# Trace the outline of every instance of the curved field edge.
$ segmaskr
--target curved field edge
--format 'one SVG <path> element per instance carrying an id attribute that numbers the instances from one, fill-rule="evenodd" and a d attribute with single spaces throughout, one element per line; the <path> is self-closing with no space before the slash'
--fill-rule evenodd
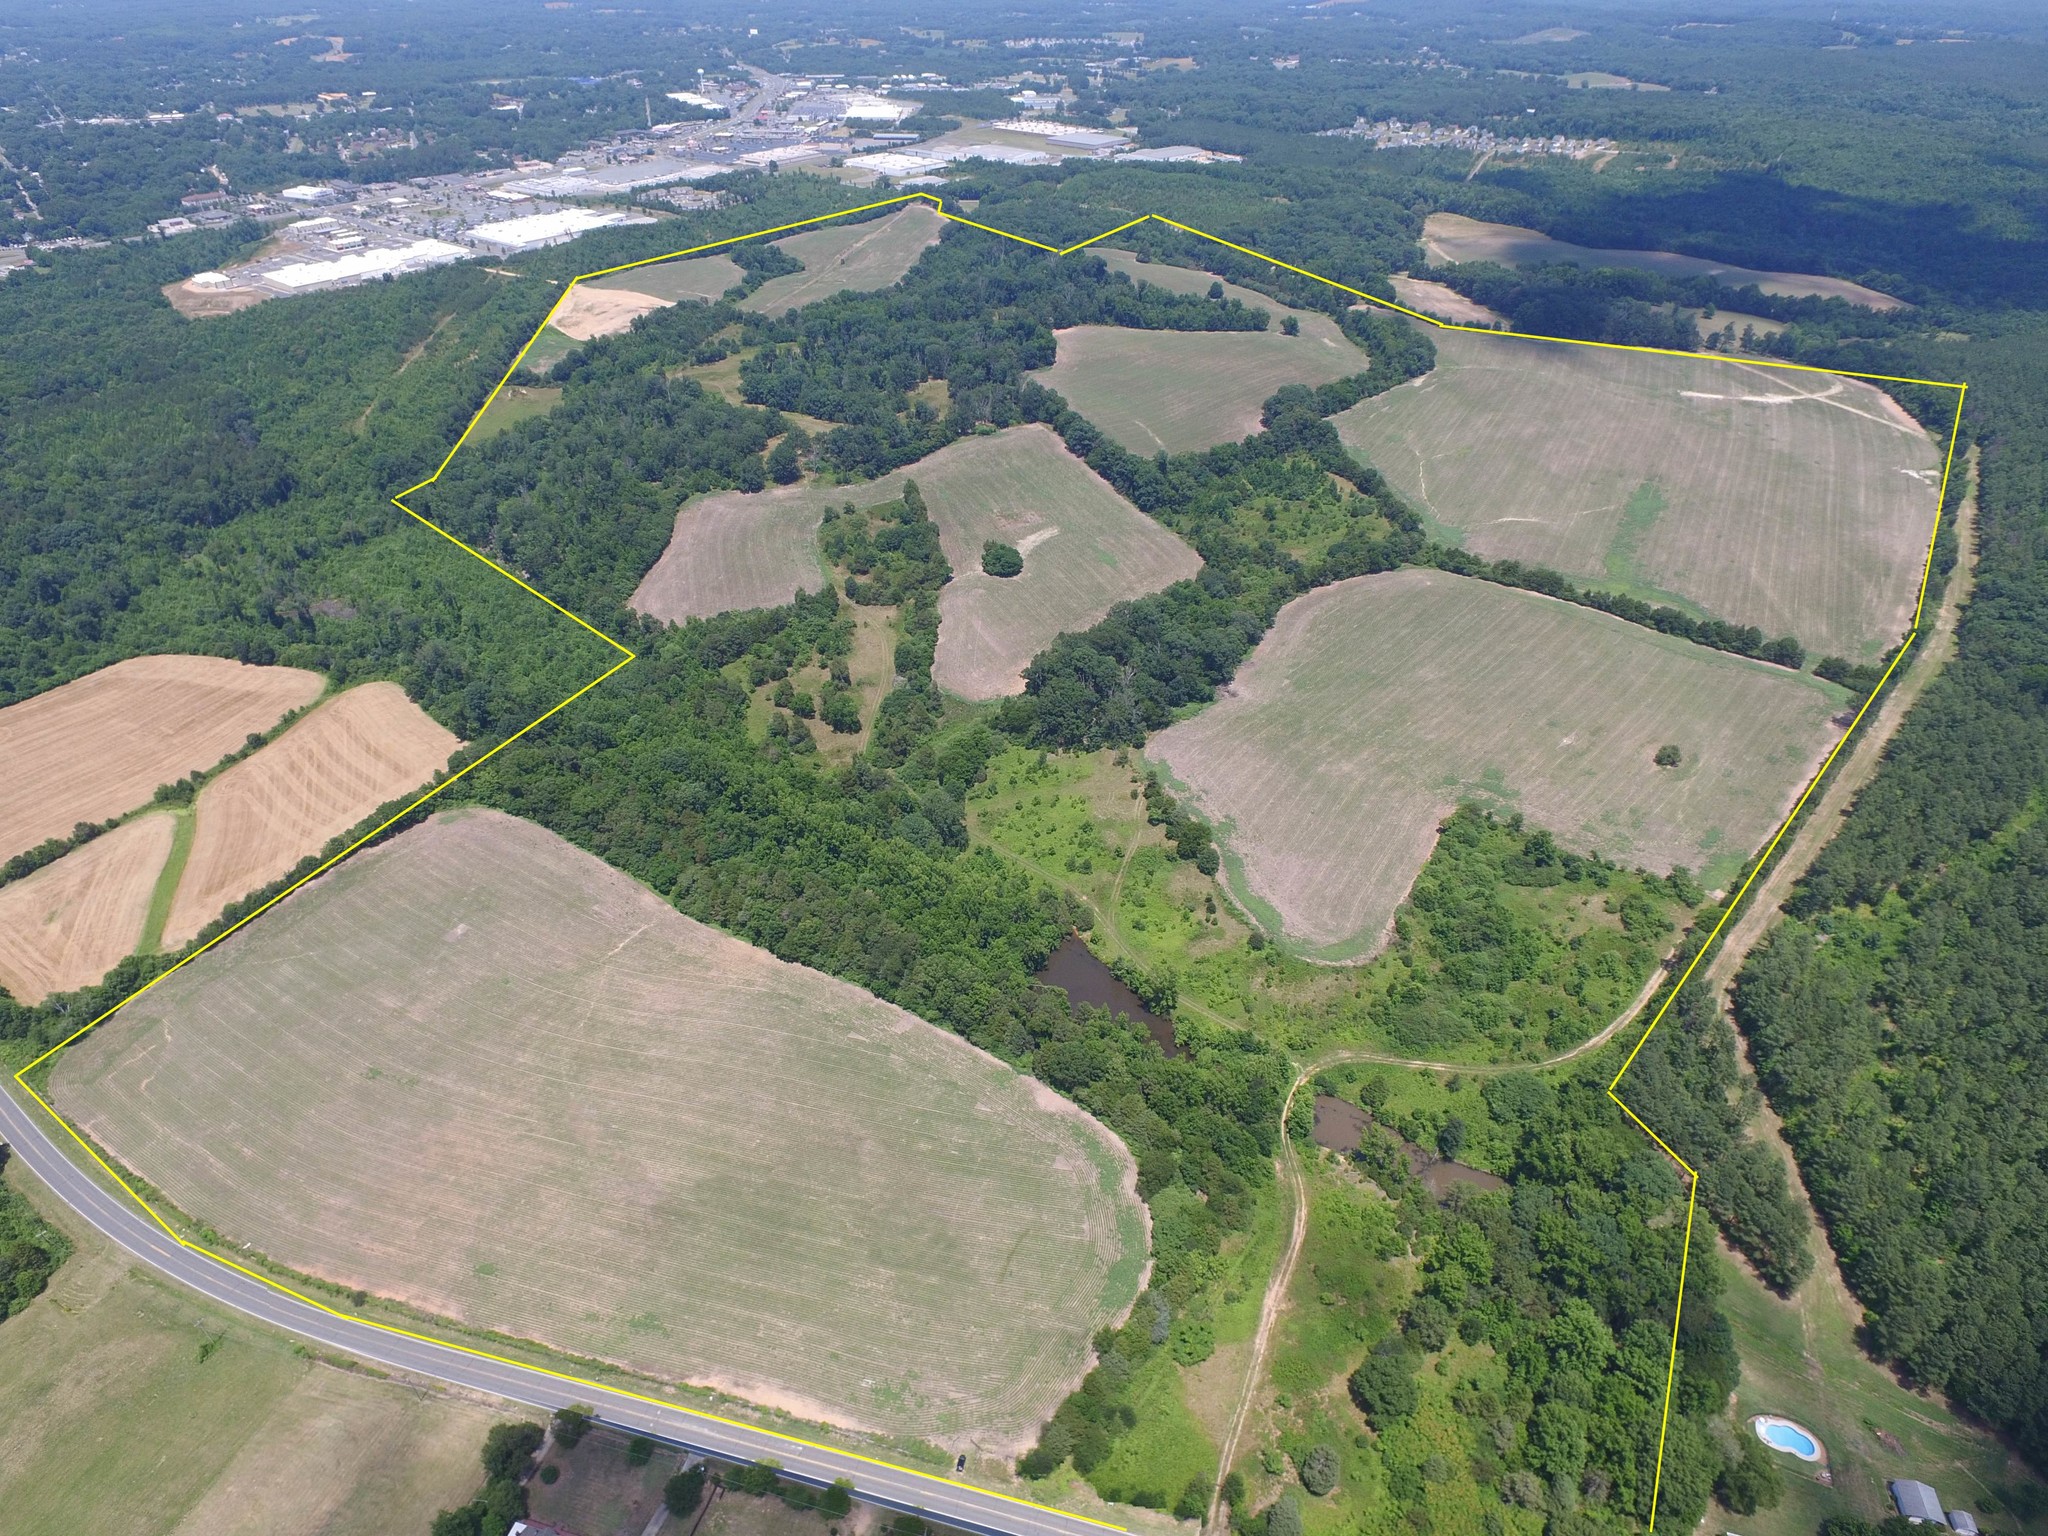
<path id="1" fill-rule="evenodd" d="M 423 1309 L 861 1429 L 1019 1443 L 1080 1376 L 1092 1332 L 1127 1312 L 1142 1284 L 1149 1235 L 1129 1153 L 1081 1109 L 955 1036 L 854 988 L 693 922 L 624 875 L 540 828 L 488 810 L 440 815 L 326 877 L 59 1061 L 50 1085 L 57 1104 L 182 1209 L 292 1266 Z"/>

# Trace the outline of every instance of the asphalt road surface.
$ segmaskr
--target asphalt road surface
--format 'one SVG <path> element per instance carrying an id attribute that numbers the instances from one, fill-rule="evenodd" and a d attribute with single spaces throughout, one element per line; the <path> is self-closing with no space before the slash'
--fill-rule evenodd
<path id="1" fill-rule="evenodd" d="M 847 1452 L 795 1442 L 760 1429 L 715 1419 L 422 1340 L 416 1340 L 321 1310 L 182 1247 L 126 1198 L 109 1192 L 74 1164 L 12 1094 L 0 1090 L 0 1134 L 16 1157 L 83 1218 L 131 1255 L 196 1293 L 331 1350 L 546 1410 L 578 1403 L 595 1408 L 601 1422 L 729 1461 L 776 1460 L 787 1477 L 820 1486 L 844 1477 L 864 1500 L 986 1536 L 1100 1536 L 1107 1526 L 908 1469 L 879 1465 Z"/>

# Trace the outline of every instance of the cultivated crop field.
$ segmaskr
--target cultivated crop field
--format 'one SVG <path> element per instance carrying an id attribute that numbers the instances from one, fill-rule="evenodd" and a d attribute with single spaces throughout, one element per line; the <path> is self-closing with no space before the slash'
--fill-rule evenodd
<path id="1" fill-rule="evenodd" d="M 317 673 L 292 668 L 258 667 L 213 657 L 153 656 L 126 660 L 0 711 L 0 761 L 7 764 L 8 793 L 0 799 L 0 860 L 55 836 L 68 836 L 79 821 L 101 821 L 131 811 L 150 799 L 156 787 L 208 767 L 244 745 L 247 735 L 271 730 L 285 714 L 318 698 L 324 683 Z"/>
<path id="2" fill-rule="evenodd" d="M 174 950 L 189 942 L 230 903 L 288 872 L 294 864 L 386 802 L 425 784 L 461 743 L 426 715 L 392 682 L 373 682 L 348 690 L 314 710 L 276 740 L 205 786 L 197 799 L 192 847 L 164 932 L 165 947 Z"/>
<path id="3" fill-rule="evenodd" d="M 1458 324 L 1497 326 L 1505 324 L 1505 317 L 1467 297 L 1445 284 L 1396 274 L 1389 279 L 1398 301 L 1406 307 Z"/>
<path id="4" fill-rule="evenodd" d="M 1276 327 L 1264 332 L 1180 332 L 1088 325 L 1058 331 L 1056 364 L 1030 376 L 1063 395 L 1075 410 L 1131 451 L 1142 454 L 1200 450 L 1259 431 L 1260 406 L 1282 386 L 1297 383 L 1314 385 L 1362 373 L 1370 362 L 1365 352 L 1340 335 L 1316 335 L 1304 320 L 1301 336 L 1287 337 Z M 1272 301 L 1260 299 L 1270 310 L 1282 309 Z"/>
<path id="5" fill-rule="evenodd" d="M 1468 799 L 1551 831 L 1567 846 L 1661 873 L 1683 864 L 1718 884 L 1759 845 L 1832 741 L 1843 692 L 1813 678 L 1683 642 L 1583 608 L 1443 572 L 1408 570 L 1344 581 L 1294 600 L 1216 704 L 1154 737 L 1147 750 L 1219 825 L 1232 892 L 1310 957 L 1349 961 L 1377 952 L 1449 809 Z M 1682 749 L 1679 767 L 1657 768 L 1652 755 L 1667 742 Z"/>
<path id="6" fill-rule="evenodd" d="M 742 308 L 776 316 L 847 290 L 866 292 L 886 288 L 903 279 L 927 247 L 939 240 L 944 224 L 929 205 L 921 201 L 904 206 L 901 211 L 867 223 L 836 223 L 774 242 L 782 250 L 803 263 L 806 270 L 771 279 L 740 303 Z"/>
<path id="7" fill-rule="evenodd" d="M 1532 229 L 1477 220 L 1462 215 L 1440 212 L 1429 214 L 1424 224 L 1423 249 L 1433 265 L 1488 261 L 1510 266 L 1554 263 L 1647 270 L 1674 277 L 1711 276 L 1739 289 L 1755 283 L 1764 293 L 1793 297 L 1836 297 L 1880 311 L 1904 308 L 1902 301 L 1854 282 L 1819 275 L 1762 271 L 1669 252 L 1588 248 L 1557 240 Z"/>
<path id="8" fill-rule="evenodd" d="M 1544 564 L 1600 586 L 1798 638 L 1810 652 L 1869 660 L 1899 638 L 1908 623 L 1935 512 L 1941 464 L 1937 444 L 1888 397 L 1864 383 L 1725 360 L 1665 357 L 1458 333 L 1437 333 L 1437 368 L 1421 379 L 1360 403 L 1334 418 L 1340 435 L 1419 508 L 1480 555 Z"/>
<path id="9" fill-rule="evenodd" d="M 829 487 L 813 481 L 751 493 L 720 491 L 687 500 L 679 510 L 672 540 L 628 600 L 635 610 L 672 622 L 730 611 L 774 606 L 789 602 L 798 590 L 819 591 L 829 584 L 816 539 L 825 508 L 874 494 L 872 487 Z"/>
<path id="10" fill-rule="evenodd" d="M 76 1246 L 48 1291 L 4 1325 L 7 1344 L 0 1352 L 0 1508 L 8 1536 L 76 1536 L 83 1532 L 163 1533 L 167 1536 L 379 1536 L 426 1528 L 422 1513 L 465 1501 L 481 1481 L 477 1453 L 490 1424 L 504 1416 L 477 1402 L 316 1362 L 290 1338 L 156 1279 L 11 1167 L 7 1181 L 28 1193 Z"/>
<path id="11" fill-rule="evenodd" d="M 958 441 L 905 472 L 918 482 L 954 575 L 940 596 L 941 625 L 933 676 L 942 689 L 976 701 L 1023 691 L 1022 670 L 1057 634 L 1092 626 L 1117 602 L 1156 591 L 1198 572 L 1201 559 L 1175 535 L 1145 516 L 1071 453 L 1050 428 L 1035 424 Z M 1024 552 L 1024 570 L 1016 577 L 996 578 L 981 571 L 982 545 L 992 538 Z"/>
<path id="12" fill-rule="evenodd" d="M 1303 336 L 1335 346 L 1352 347 L 1336 322 L 1320 312 L 1297 309 L 1277 299 L 1223 279 L 1210 272 L 1159 262 L 1140 262 L 1134 253 L 1117 249 L 1091 248 L 1111 270 L 1125 274 L 1133 283 L 1151 283 L 1178 294 L 1207 294 L 1213 284 L 1221 282 L 1224 299 L 1234 299 L 1253 309 L 1265 309 L 1272 318 L 1270 323 L 1277 333 L 1281 317 L 1291 314 L 1297 319 Z"/>
<path id="13" fill-rule="evenodd" d="M 176 820 L 168 814 L 142 815 L 0 890 L 0 983 L 17 1001 L 33 1005 L 50 993 L 71 990 L 100 980 L 111 967 L 134 950 L 140 938 L 158 877 L 171 850 Z"/>
<path id="14" fill-rule="evenodd" d="M 822 1417 L 893 1432 L 1024 1442 L 1086 1367 L 1091 1333 L 1132 1304 L 1148 1244 L 1129 1154 L 1085 1113 L 960 1040 L 862 991 L 687 920 L 644 888 L 540 827 L 491 811 L 450 812 L 350 861 L 145 995 L 55 1063 L 52 1087 L 59 1105 L 183 1210 L 286 1264 L 456 1318 Z"/>
<path id="15" fill-rule="evenodd" d="M 1059 633 L 1093 625 L 1117 602 L 1156 591 L 1197 572 L 1201 559 L 1177 537 L 1135 509 L 1065 447 L 1049 428 L 1036 424 L 961 439 L 916 464 L 854 487 L 811 482 L 754 493 L 720 492 L 695 499 L 679 513 L 675 537 L 631 599 L 635 609 L 671 621 L 787 602 L 799 588 L 815 591 L 826 585 L 816 535 L 825 508 L 850 502 L 865 507 L 896 500 L 906 477 L 917 481 L 954 576 L 940 596 L 941 627 L 933 675 L 942 688 L 969 699 L 988 699 L 1022 691 L 1022 668 Z M 1026 568 L 1015 578 L 994 578 L 981 571 L 982 545 L 991 538 L 1023 549 Z"/>

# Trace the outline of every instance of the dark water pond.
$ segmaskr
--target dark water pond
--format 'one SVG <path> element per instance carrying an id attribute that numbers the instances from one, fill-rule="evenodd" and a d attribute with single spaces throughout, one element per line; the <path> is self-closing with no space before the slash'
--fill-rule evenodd
<path id="1" fill-rule="evenodd" d="M 1404 1138 L 1401 1144 L 1411 1172 L 1440 1200 L 1447 1198 L 1452 1188 L 1459 1185 L 1481 1191 L 1507 1188 L 1506 1181 L 1492 1173 L 1438 1157 Z M 1349 1154 L 1357 1150 L 1362 1135 L 1373 1122 L 1365 1110 L 1347 1100 L 1319 1093 L 1314 1100 L 1314 1140 L 1320 1147 Z"/>
<path id="2" fill-rule="evenodd" d="M 1076 934 L 1069 934 L 1048 958 L 1035 980 L 1043 985 L 1066 991 L 1073 1006 L 1093 1005 L 1142 1025 L 1168 1056 L 1181 1054 L 1176 1044 L 1172 1022 L 1153 1013 L 1130 987 L 1117 978 Z"/>

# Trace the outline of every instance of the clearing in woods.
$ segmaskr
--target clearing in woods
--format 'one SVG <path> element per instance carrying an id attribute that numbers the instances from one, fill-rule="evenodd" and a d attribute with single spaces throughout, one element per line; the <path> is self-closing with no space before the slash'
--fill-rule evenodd
<path id="1" fill-rule="evenodd" d="M 865 223 L 840 223 L 777 240 L 775 246 L 804 264 L 804 271 L 771 279 L 740 303 L 742 308 L 775 316 L 845 291 L 866 292 L 891 287 L 908 273 L 927 247 L 938 241 L 944 225 L 929 204 L 920 201 L 904 206 L 900 211 Z"/>
<path id="2" fill-rule="evenodd" d="M 131 820 L 39 870 L 0 889 L 0 984 L 19 1002 L 33 1006 L 50 993 L 68 991 L 99 981 L 108 970 L 137 947 L 160 871 L 171 851 L 176 819 L 170 814 L 149 814 Z"/>
<path id="3" fill-rule="evenodd" d="M 1185 332 L 1087 325 L 1057 331 L 1057 362 L 1029 376 L 1061 394 L 1076 411 L 1133 453 L 1197 451 L 1258 432 L 1262 404 L 1286 384 L 1318 385 L 1366 371 L 1370 358 L 1341 334 L 1327 335 L 1303 322 L 1301 335 L 1288 337 L 1276 327 L 1263 332 Z M 1271 311 L 1283 307 L 1260 298 Z"/>
<path id="4" fill-rule="evenodd" d="M 713 255 L 640 267 L 579 283 L 579 290 L 614 290 L 638 294 L 667 303 L 695 300 L 713 301 L 744 280 L 745 272 L 726 255 Z"/>
<path id="5" fill-rule="evenodd" d="M 1456 324 L 1487 326 L 1500 326 L 1507 323 L 1505 317 L 1442 283 L 1395 274 L 1389 279 L 1398 301 L 1405 306 Z"/>
<path id="6" fill-rule="evenodd" d="M 425 1528 L 421 1512 L 467 1501 L 481 1480 L 476 1453 L 490 1424 L 506 1415 L 429 1387 L 322 1364 L 289 1337 L 159 1280 L 70 1212 L 16 1165 L 4 1177 L 70 1238 L 75 1250 L 45 1293 L 5 1324 L 7 1346 L 0 1350 L 0 1508 L 8 1536 L 74 1536 L 80 1532 L 149 1532 L 172 1536 L 375 1536 Z"/>
<path id="7" fill-rule="evenodd" d="M 1764 839 L 1832 741 L 1844 691 L 1809 676 L 1708 649 L 1560 601 L 1442 572 L 1409 570 L 1346 580 L 1293 601 L 1216 704 L 1154 737 L 1147 748 L 1218 825 L 1232 894 L 1310 958 L 1357 961 L 1377 952 L 1448 811 L 1467 799 L 1550 830 L 1567 846 L 1661 873 L 1684 864 L 1718 883 Z M 1656 767 L 1652 756 L 1667 742 L 1682 749 L 1678 767 Z"/>
<path id="8" fill-rule="evenodd" d="M 630 291 L 577 284 L 548 321 L 552 327 L 573 340 L 581 342 L 626 331 L 641 314 L 668 307 L 672 301 Z"/>
<path id="9" fill-rule="evenodd" d="M 146 993 L 56 1060 L 51 1091 L 66 1113 L 185 1211 L 286 1264 L 446 1316 L 857 1427 L 1021 1446 L 1082 1374 L 1094 1330 L 1128 1312 L 1146 1262 L 1146 1219 L 1128 1152 L 1087 1113 L 958 1038 L 862 991 L 686 919 L 647 889 L 542 828 L 493 811 L 449 812 L 353 858 Z"/>
<path id="10" fill-rule="evenodd" d="M 1765 271 L 1668 252 L 1589 248 L 1554 239 L 1533 229 L 1476 220 L 1462 215 L 1438 212 L 1425 219 L 1422 245 L 1432 265 L 1490 261 L 1510 266 L 1562 263 L 1592 267 L 1619 267 L 1657 272 L 1672 277 L 1712 276 L 1728 286 L 1740 288 L 1755 284 L 1763 293 L 1791 297 L 1836 297 L 1883 312 L 1907 307 L 1901 300 L 1847 280 L 1816 275 Z"/>
<path id="11" fill-rule="evenodd" d="M 268 732 L 288 713 L 317 699 L 325 685 L 319 673 L 292 668 L 254 666 L 214 657 L 169 655 L 129 659 L 0 710 L 0 762 L 7 764 L 8 794 L 0 799 L 0 860 L 54 837 L 68 837 L 80 821 L 102 821 L 131 811 L 148 801 L 158 786 L 211 767 L 244 745 L 249 734 Z"/>
<path id="12" fill-rule="evenodd" d="M 205 786 L 196 801 L 193 843 L 163 934 L 164 948 L 175 951 L 191 940 L 229 904 L 287 873 L 293 865 L 388 801 L 425 784 L 461 743 L 427 715 L 393 682 L 373 682 L 350 689 L 324 703 L 274 741 Z"/>
<path id="13" fill-rule="evenodd" d="M 1140 262 L 1135 254 L 1124 250 L 1095 248 L 1108 267 L 1127 276 L 1133 283 L 1151 283 L 1178 294 L 1207 294 L 1212 286 L 1221 283 L 1223 299 L 1235 299 L 1249 308 L 1266 310 L 1272 318 L 1270 324 L 1277 333 L 1282 316 L 1292 315 L 1300 325 L 1302 336 L 1333 346 L 1352 347 L 1335 320 L 1319 312 L 1294 308 L 1283 301 L 1225 280 L 1210 272 L 1159 262 Z"/>
<path id="14" fill-rule="evenodd" d="M 1906 630 L 1935 512 L 1943 460 L 1937 444 L 1889 396 L 1862 382 L 1720 360 L 1630 354 L 1480 335 L 1438 332 L 1436 368 L 1420 379 L 1363 402 L 1333 418 L 1340 435 L 1428 517 L 1479 555 L 1545 565 L 1605 589 L 1797 638 L 1813 653 L 1872 660 Z"/>
<path id="15" fill-rule="evenodd" d="M 715 492 L 683 507 L 671 543 L 632 596 L 633 608 L 669 621 L 788 602 L 799 588 L 814 591 L 828 585 L 816 539 L 824 509 L 850 502 L 865 508 L 898 499 L 905 478 L 917 481 L 954 576 L 940 596 L 941 627 L 933 675 L 941 688 L 973 700 L 1021 692 L 1023 667 L 1060 632 L 1087 629 L 1117 602 L 1157 591 L 1198 571 L 1201 559 L 1176 536 L 1142 514 L 1070 452 L 1047 426 L 1033 424 L 958 440 L 922 461 L 860 485 L 832 486 L 815 481 L 753 493 Z M 981 572 L 982 545 L 992 538 L 1023 550 L 1025 571 L 1009 579 Z"/>

